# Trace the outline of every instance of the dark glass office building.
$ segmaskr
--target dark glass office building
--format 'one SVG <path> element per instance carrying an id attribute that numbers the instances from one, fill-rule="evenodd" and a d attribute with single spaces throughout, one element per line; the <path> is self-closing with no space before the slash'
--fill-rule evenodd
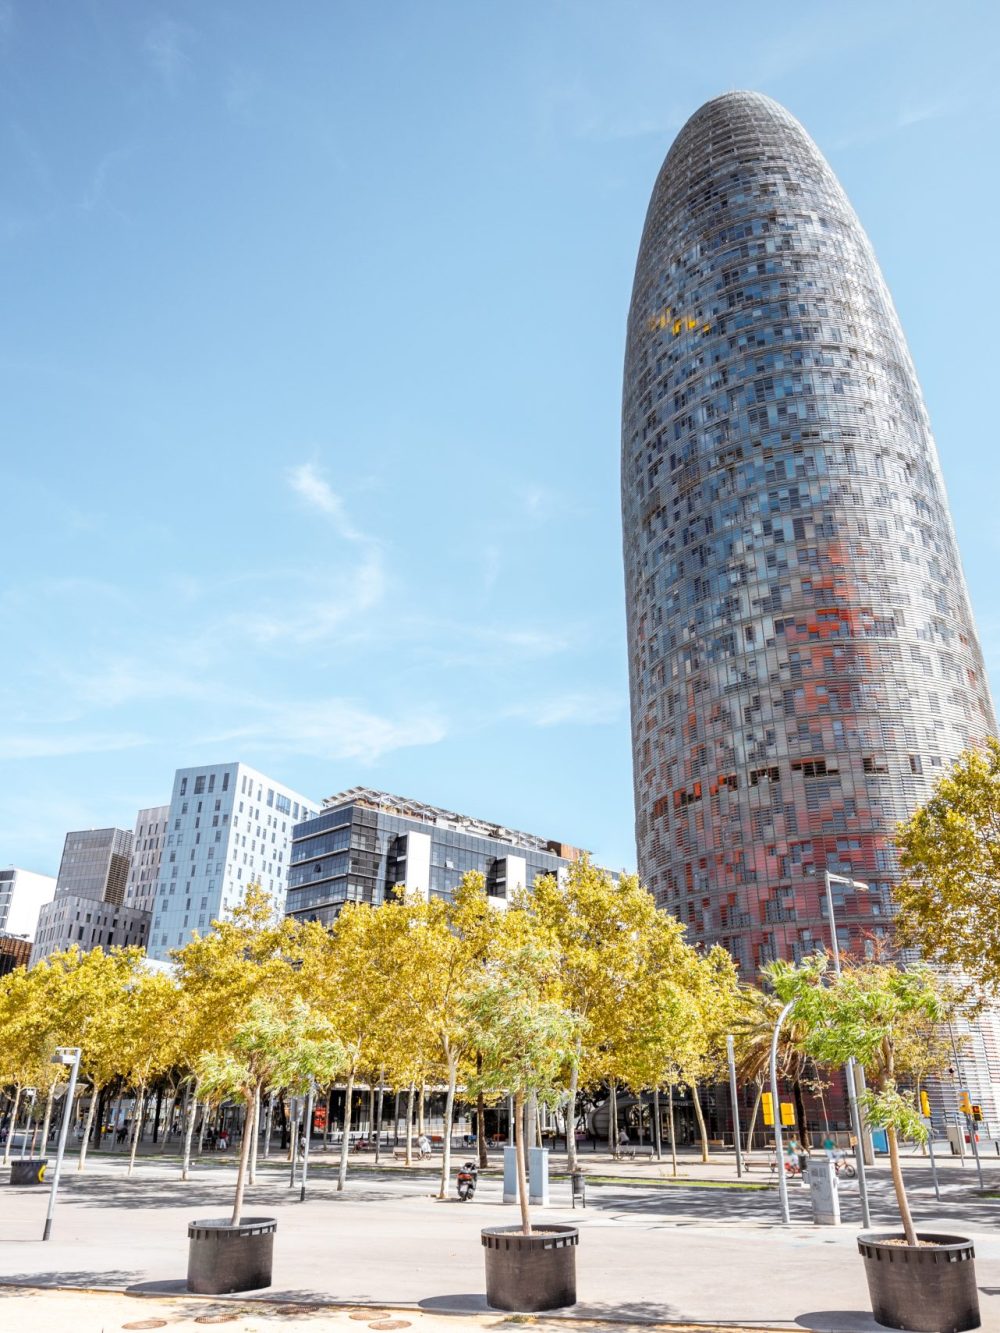
<path id="1" fill-rule="evenodd" d="M 320 814 L 294 827 L 285 914 L 331 925 L 346 901 L 378 905 L 404 887 L 431 896 L 449 898 L 465 872 L 473 870 L 483 873 L 489 895 L 502 903 L 518 886 L 530 886 L 539 875 L 555 874 L 582 853 L 572 847 L 387 793 L 356 787 L 328 799 Z"/>
<path id="2" fill-rule="evenodd" d="M 770 957 L 795 958 L 830 940 L 821 896 L 823 869 L 870 884 L 872 892 L 836 896 L 840 944 L 862 952 L 887 928 L 896 863 L 891 834 L 958 754 L 995 730 L 995 719 L 933 439 L 907 344 L 869 242 L 830 166 L 795 118 L 768 97 L 738 91 L 708 102 L 683 126 L 656 180 L 641 241 L 629 316 L 623 392 L 622 499 L 638 862 L 659 904 L 686 922 L 693 938 L 724 943 L 749 976 Z"/>

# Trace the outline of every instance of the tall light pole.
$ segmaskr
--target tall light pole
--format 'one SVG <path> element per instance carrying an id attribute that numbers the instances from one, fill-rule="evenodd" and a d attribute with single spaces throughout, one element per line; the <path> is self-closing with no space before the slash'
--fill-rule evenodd
<path id="1" fill-rule="evenodd" d="M 785 1019 L 794 1007 L 795 1003 L 794 999 L 787 1003 L 781 1012 L 774 1027 L 770 1050 L 769 1067 L 774 1135 L 780 1206 L 783 1224 L 790 1224 L 790 1216 L 783 1148 L 780 1108 L 777 1073 L 777 1049 L 780 1031 Z"/>
<path id="2" fill-rule="evenodd" d="M 73 1103 L 81 1056 L 81 1047 L 59 1047 L 51 1058 L 51 1063 L 70 1066 L 70 1073 L 58 1141 L 56 1160 L 43 1234 L 43 1242 L 50 1238 L 54 1210 L 70 1118 L 72 1113 Z"/>
<path id="3" fill-rule="evenodd" d="M 740 1127 L 738 1103 L 738 1095 L 734 1051 L 734 1039 L 732 1035 L 727 1035 L 726 1042 L 733 1124 L 737 1174 L 738 1178 L 742 1178 L 743 1172 L 743 1162 L 740 1138 Z"/>
<path id="4" fill-rule="evenodd" d="M 863 1151 L 861 1121 L 856 1092 L 854 1059 L 849 1057 L 846 1067 L 846 1076 L 849 1104 L 855 1144 L 855 1155 L 863 1224 L 866 1229 L 871 1228 L 871 1220 Z M 835 973 L 839 976 L 841 972 L 839 946 L 834 911 L 832 884 L 836 882 L 867 893 L 870 887 L 865 883 L 849 879 L 824 870 L 824 880 L 827 910 L 829 920 Z"/>

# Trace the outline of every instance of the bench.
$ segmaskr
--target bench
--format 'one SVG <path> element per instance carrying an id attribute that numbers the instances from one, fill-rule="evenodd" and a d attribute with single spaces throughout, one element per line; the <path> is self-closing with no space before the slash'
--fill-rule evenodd
<path id="1" fill-rule="evenodd" d="M 617 1148 L 613 1155 L 615 1160 L 635 1160 L 638 1158 L 652 1158 L 653 1150 L 652 1146 L 640 1145 L 624 1145 Z"/>
<path id="2" fill-rule="evenodd" d="M 419 1148 L 414 1145 L 411 1150 L 411 1160 L 426 1160 L 430 1158 L 432 1152 L 428 1151 L 421 1152 Z M 395 1160 L 405 1161 L 407 1154 L 405 1147 L 395 1147 L 393 1150 L 393 1156 Z"/>

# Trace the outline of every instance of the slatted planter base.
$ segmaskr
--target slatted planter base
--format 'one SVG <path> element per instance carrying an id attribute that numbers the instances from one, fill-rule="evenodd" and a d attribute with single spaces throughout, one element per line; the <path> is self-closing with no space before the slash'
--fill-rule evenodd
<path id="1" fill-rule="evenodd" d="M 902 1239 L 901 1233 L 866 1233 L 858 1237 L 859 1250 L 864 1260 L 874 1318 L 878 1323 L 891 1328 L 911 1330 L 915 1333 L 961 1333 L 981 1326 L 974 1262 L 974 1247 L 968 1240 L 950 1235 L 918 1233 L 918 1240 L 931 1244 L 914 1246 L 884 1243 Z"/>
<path id="2" fill-rule="evenodd" d="M 245 1219 L 235 1227 L 224 1219 L 203 1219 L 188 1224 L 189 1252 L 187 1288 L 190 1292 L 215 1295 L 260 1289 L 271 1285 L 274 1235 L 277 1223 L 275 1218 L 258 1217 Z"/>
<path id="3" fill-rule="evenodd" d="M 495 1309 L 528 1313 L 562 1308 L 576 1303 L 576 1249 L 579 1238 L 579 1230 L 572 1226 L 547 1224 L 526 1237 L 519 1227 L 491 1227 L 482 1229 L 482 1243 L 485 1249 L 487 1303 Z"/>

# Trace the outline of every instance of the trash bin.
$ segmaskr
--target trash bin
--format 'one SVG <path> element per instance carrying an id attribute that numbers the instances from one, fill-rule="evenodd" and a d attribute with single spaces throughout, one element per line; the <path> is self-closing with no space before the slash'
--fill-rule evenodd
<path id="1" fill-rule="evenodd" d="M 577 1199 L 579 1199 L 582 1207 L 586 1208 L 586 1180 L 583 1170 L 577 1169 L 571 1173 L 571 1184 L 572 1206 L 575 1210 Z"/>
<path id="2" fill-rule="evenodd" d="M 10 1180 L 11 1185 L 27 1186 L 45 1183 L 45 1173 L 48 1163 L 48 1159 L 36 1158 L 25 1158 L 12 1161 Z"/>

